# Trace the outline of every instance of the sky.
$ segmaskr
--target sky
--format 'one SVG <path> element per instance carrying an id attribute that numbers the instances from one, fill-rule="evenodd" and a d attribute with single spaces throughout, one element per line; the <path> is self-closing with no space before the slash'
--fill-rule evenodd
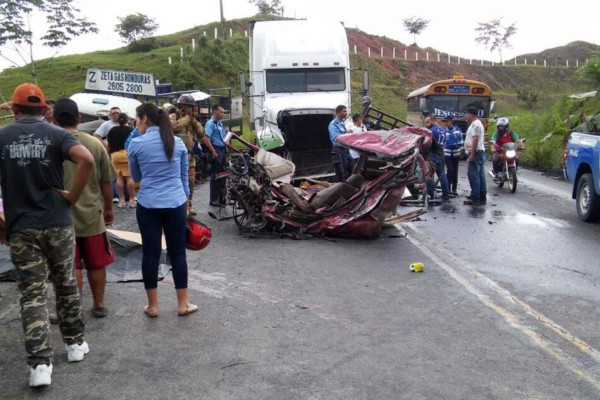
<path id="1" fill-rule="evenodd" d="M 418 1 L 376 0 L 281 0 L 286 17 L 302 18 L 344 22 L 346 27 L 359 29 L 367 33 L 387 37 L 410 45 L 414 38 L 405 30 L 402 20 L 415 16 L 429 20 L 429 25 L 416 39 L 419 47 L 429 47 L 467 59 L 499 60 L 498 53 L 491 53 L 474 40 L 478 23 L 500 18 L 505 26 L 515 22 L 517 30 L 511 41 L 513 48 L 503 49 L 503 59 L 510 59 L 521 54 L 534 53 L 580 40 L 600 45 L 600 7 L 593 7 L 589 1 L 575 0 L 560 3 L 562 7 L 525 0 L 504 0 L 500 2 L 483 2 L 456 0 L 450 2 L 443 0 Z M 81 10 L 81 14 L 96 22 L 100 32 L 77 38 L 58 51 L 57 56 L 118 48 L 124 45 L 114 28 L 118 22 L 117 17 L 137 13 L 141 13 L 155 19 L 159 26 L 156 35 L 168 34 L 220 20 L 219 0 L 158 1 L 154 0 L 75 0 L 75 6 Z M 222 0 L 225 19 L 234 19 L 247 17 L 257 14 L 257 8 L 247 0 Z M 34 57 L 40 59 L 54 55 L 56 50 L 35 46 Z M 32 19 L 38 38 L 42 33 L 44 20 L 34 15 Z M 15 53 L 5 47 L 0 51 L 16 59 Z M 11 65 L 7 61 L 0 59 L 0 70 Z"/>

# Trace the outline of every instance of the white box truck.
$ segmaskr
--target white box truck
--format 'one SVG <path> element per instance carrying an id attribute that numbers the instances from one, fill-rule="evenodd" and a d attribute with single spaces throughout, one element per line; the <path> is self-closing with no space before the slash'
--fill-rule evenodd
<path id="1" fill-rule="evenodd" d="M 249 52 L 249 83 L 242 79 L 243 91 L 247 86 L 250 109 L 250 127 L 256 130 L 257 144 L 262 148 L 279 153 L 295 163 L 297 175 L 315 175 L 332 171 L 331 145 L 328 132 L 328 125 L 335 116 L 335 108 L 339 105 L 351 106 L 351 90 L 349 48 L 346 32 L 342 23 L 301 20 L 283 20 L 279 21 L 259 21 L 250 23 Z"/>

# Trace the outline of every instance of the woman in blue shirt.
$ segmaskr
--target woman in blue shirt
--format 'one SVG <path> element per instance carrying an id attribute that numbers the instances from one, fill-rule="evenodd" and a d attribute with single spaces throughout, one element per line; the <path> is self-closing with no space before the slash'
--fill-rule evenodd
<path id="1" fill-rule="evenodd" d="M 197 311 L 198 307 L 188 302 L 187 287 L 186 235 L 187 199 L 189 194 L 187 150 L 182 140 L 174 136 L 167 112 L 151 103 L 145 103 L 136 108 L 136 127 L 142 135 L 132 140 L 128 148 L 128 156 L 131 175 L 136 182 L 142 182 L 139 193 L 136 214 L 141 235 L 143 248 L 142 273 L 148 300 L 145 312 L 149 317 L 157 317 L 159 313 L 157 287 L 159 262 L 161 253 L 161 237 L 164 230 L 178 301 L 178 315 L 183 316 Z"/>

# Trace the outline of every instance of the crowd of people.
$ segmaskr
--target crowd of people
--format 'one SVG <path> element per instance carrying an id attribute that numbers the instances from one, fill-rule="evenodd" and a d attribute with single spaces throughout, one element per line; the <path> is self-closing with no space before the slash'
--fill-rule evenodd
<path id="1" fill-rule="evenodd" d="M 480 110 L 472 106 L 465 111 L 465 117 L 468 127 L 465 134 L 455 123 L 453 116 L 447 115 L 442 117 L 439 124 L 434 116 L 426 115 L 423 121 L 424 127 L 428 129 L 432 137 L 432 145 L 426 155 L 427 160 L 434 171 L 441 188 L 441 202 L 449 202 L 451 197 L 458 197 L 458 175 L 460 159 L 467 158 L 467 173 L 470 186 L 470 193 L 464 201 L 465 205 L 479 206 L 487 204 L 487 187 L 485 173 L 485 162 L 487 158 L 485 148 L 485 127 L 478 117 Z M 332 150 L 332 160 L 337 181 L 343 182 L 351 175 L 358 156 L 357 152 L 339 145 L 336 140 L 337 136 L 348 133 L 359 133 L 367 130 L 360 114 L 354 114 L 349 121 L 347 106 L 340 105 L 335 108 L 336 117 L 330 122 L 328 127 Z M 518 134 L 509 129 L 509 122 L 507 118 L 503 117 L 497 120 L 497 131 L 490 137 L 492 156 L 494 181 L 499 171 L 500 151 L 504 143 L 511 142 L 520 143 Z M 433 175 L 426 183 L 426 189 L 429 200 L 436 200 L 436 181 Z"/>
<path id="2" fill-rule="evenodd" d="M 117 208 L 134 208 L 142 240 L 142 276 L 147 298 L 143 311 L 150 319 L 160 316 L 157 287 L 162 232 L 172 268 L 177 302 L 177 315 L 186 316 L 197 311 L 199 307 L 189 301 L 187 286 L 186 232 L 189 215 L 197 214 L 191 203 L 196 172 L 192 154 L 200 142 L 211 156 L 210 206 L 222 207 L 225 202 L 225 180 L 218 177 L 225 167 L 226 131 L 223 125 L 224 109 L 218 105 L 212 106 L 212 116 L 203 127 L 197 119 L 197 105 L 190 95 L 181 95 L 177 102 L 179 108 L 145 103 L 137 107 L 133 127 L 128 116 L 116 107 L 111 108 L 108 120 L 101 124 L 92 136 L 77 129 L 81 117 L 76 102 L 63 97 L 50 106 L 39 86 L 26 82 L 15 89 L 10 103 L 1 104 L 0 108 L 12 110 L 15 121 L 0 128 L 0 172 L 4 218 L 0 218 L 0 242 L 9 244 L 11 260 L 15 267 L 20 294 L 21 315 L 32 388 L 51 384 L 53 350 L 49 343 L 50 321 L 47 305 L 47 279 L 52 282 L 56 296 L 56 317 L 66 348 L 68 362 L 80 362 L 91 349 L 85 339 L 85 324 L 82 316 L 83 272 L 85 268 L 93 303 L 91 314 L 97 318 L 107 317 L 108 311 L 105 300 L 106 268 L 116 259 L 106 230 L 114 221 L 113 203 L 116 195 Z M 429 115 L 424 121 L 433 138 L 433 146 L 426 156 L 441 182 L 442 202 L 457 194 L 459 158 L 466 156 L 471 193 L 463 204 L 482 205 L 486 203 L 484 127 L 477 117 L 479 109 L 471 107 L 466 112 L 468 127 L 466 135 L 454 124 L 451 116 L 442 118 L 443 128 Z M 359 133 L 367 130 L 359 113 L 347 121 L 348 109 L 341 104 L 335 109 L 336 116 L 328 126 L 337 181 L 344 181 L 351 175 L 358 153 L 338 145 L 335 137 L 347 133 Z M 508 119 L 499 119 L 493 150 L 505 142 L 519 139 L 517 134 L 509 130 Z M 436 198 L 432 179 L 427 185 L 428 196 Z M 495 155 L 493 171 L 497 171 L 498 161 Z"/>
<path id="3" fill-rule="evenodd" d="M 188 300 L 186 244 L 188 216 L 196 212 L 190 207 L 193 186 L 191 149 L 198 140 L 211 152 L 213 161 L 212 178 L 216 179 L 224 164 L 225 132 L 221 121 L 224 113 L 223 107 L 214 106 L 205 131 L 196 119 L 197 110 L 187 105 L 185 97 L 179 99 L 180 110 L 170 110 L 147 102 L 137 107 L 134 126 L 130 126 L 130 118 L 115 106 L 110 111 L 109 118 L 92 135 L 79 131 L 80 115 L 77 104 L 69 98 L 58 99 L 51 107 L 42 90 L 34 84 L 24 83 L 14 90 L 11 102 L 0 105 L 0 109 L 12 111 L 15 121 L 0 128 L 0 173 L 4 215 L 0 220 L 0 242 L 8 245 L 20 292 L 21 315 L 30 370 L 29 386 L 46 386 L 51 384 L 53 350 L 50 344 L 50 317 L 47 306 L 47 279 L 52 282 L 56 296 L 56 319 L 66 346 L 68 362 L 80 362 L 91 349 L 85 339 L 85 324 L 82 316 L 83 272 L 85 268 L 93 303 L 91 315 L 99 319 L 108 315 L 105 299 L 106 267 L 116 259 L 107 234 L 107 227 L 114 221 L 113 198 L 116 192 L 117 207 L 134 208 L 142 239 L 142 275 L 147 298 L 143 311 L 151 319 L 160 315 L 157 288 L 159 261 L 162 249 L 160 236 L 164 233 L 175 285 L 178 317 L 197 312 L 198 306 Z M 211 204 L 223 201 L 220 183 L 211 183 Z M 136 197 L 135 183 L 140 187 Z"/>

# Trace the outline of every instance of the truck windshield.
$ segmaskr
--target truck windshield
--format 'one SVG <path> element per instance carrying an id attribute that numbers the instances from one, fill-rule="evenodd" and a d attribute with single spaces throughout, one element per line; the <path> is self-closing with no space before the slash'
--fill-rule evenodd
<path id="1" fill-rule="evenodd" d="M 272 93 L 301 92 L 324 91 L 342 91 L 346 89 L 345 72 L 343 68 L 334 68 L 316 69 L 312 68 L 310 69 L 288 69 L 266 70 L 267 92 Z"/>

